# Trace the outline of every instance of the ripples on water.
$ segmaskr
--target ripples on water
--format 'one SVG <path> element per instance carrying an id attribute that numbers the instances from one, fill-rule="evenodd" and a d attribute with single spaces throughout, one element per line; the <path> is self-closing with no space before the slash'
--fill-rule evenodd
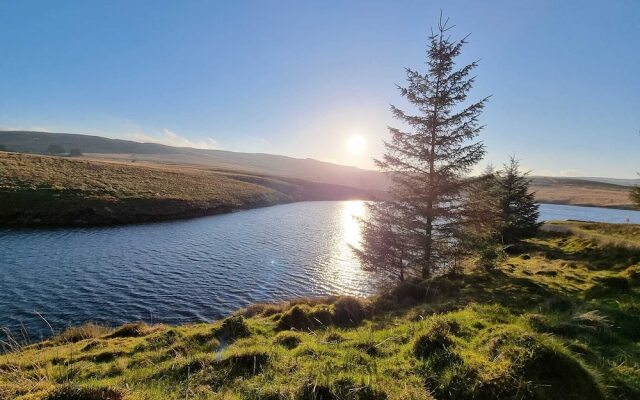
<path id="1" fill-rule="evenodd" d="M 49 334 L 48 326 L 34 313 L 39 311 L 57 330 L 89 320 L 115 325 L 134 320 L 175 323 L 216 319 L 250 303 L 282 300 L 294 297 L 331 294 L 367 295 L 373 291 L 370 277 L 360 267 L 348 245 L 360 241 L 360 230 L 355 216 L 364 216 L 365 208 L 362 201 L 314 202 L 297 203 L 189 220 L 141 225 L 103 228 L 39 230 L 0 230 L 0 325 L 18 330 L 22 323 L 33 337 Z M 640 222 L 640 212 L 578 207 L 541 205 L 541 219 L 588 219 L 613 222 Z"/>
<path id="2" fill-rule="evenodd" d="M 104 228 L 0 231 L 0 242 L 3 252 L 0 262 L 0 326 L 19 327 L 21 323 L 35 336 L 49 333 L 46 325 L 33 311 L 39 311 L 57 329 L 91 320 L 116 325 L 132 320 L 159 321 L 173 323 L 216 319 L 250 303 L 282 300 L 293 297 L 330 294 L 368 295 L 373 291 L 366 273 L 362 271 L 348 245 L 360 242 L 360 231 L 355 217 L 365 215 L 364 203 L 360 201 L 297 203 L 190 220 L 131 226 Z"/>

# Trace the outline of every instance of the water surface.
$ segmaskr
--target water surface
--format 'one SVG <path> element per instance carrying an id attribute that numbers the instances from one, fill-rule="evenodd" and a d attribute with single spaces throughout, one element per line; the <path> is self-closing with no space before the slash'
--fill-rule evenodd
<path id="1" fill-rule="evenodd" d="M 0 230 L 0 326 L 9 327 L 15 332 L 22 324 L 33 337 L 49 334 L 49 328 L 35 312 L 41 313 L 56 330 L 90 320 L 116 325 L 135 320 L 176 323 L 217 319 L 241 307 L 255 302 L 276 301 L 299 296 L 335 294 L 366 295 L 374 291 L 371 277 L 363 271 L 348 246 L 359 242 L 360 234 L 355 216 L 362 216 L 365 210 L 364 203 L 359 201 L 341 202 L 303 202 L 188 220 L 116 227 L 39 230 Z M 595 208 L 541 205 L 541 219 L 577 219 L 610 222 L 640 222 L 640 212 Z"/>

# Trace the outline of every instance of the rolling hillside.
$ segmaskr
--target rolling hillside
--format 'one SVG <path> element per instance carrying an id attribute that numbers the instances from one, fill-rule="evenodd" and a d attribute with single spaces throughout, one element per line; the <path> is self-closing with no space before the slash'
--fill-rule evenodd
<path id="1" fill-rule="evenodd" d="M 50 145 L 59 145 L 67 149 L 78 148 L 85 154 L 84 158 L 132 163 L 144 161 L 174 166 L 185 165 L 197 166 L 219 171 L 239 171 L 247 173 L 299 179 L 323 183 L 342 185 L 374 192 L 386 191 L 389 184 L 388 178 L 380 172 L 362 169 L 309 159 L 301 159 L 277 155 L 257 153 L 246 153 L 218 150 L 209 150 L 167 146 L 153 143 L 140 143 L 131 141 L 75 134 L 16 131 L 0 131 L 0 144 L 14 151 L 43 154 Z M 637 183 L 634 179 L 533 177 L 532 189 L 536 194 L 538 201 L 545 203 L 622 208 L 633 208 L 628 195 L 629 187 Z"/>
<path id="2" fill-rule="evenodd" d="M 0 152 L 0 225 L 17 226 L 78 226 L 146 222 L 208 215 L 302 200 L 337 200 L 370 198 L 372 194 L 360 189 L 343 186 L 286 178 L 277 179 L 272 177 L 240 173 L 226 173 L 188 166 L 167 166 L 155 164 L 137 164 L 83 160 L 71 158 Z"/>
<path id="3" fill-rule="evenodd" d="M 45 154 L 49 145 L 59 145 L 66 149 L 79 148 L 83 153 L 96 158 L 160 162 L 164 163 L 198 165 L 222 170 L 243 171 L 262 174 L 282 176 L 342 185 L 371 190 L 385 190 L 387 186 L 387 179 L 381 173 L 310 159 L 301 159 L 276 155 L 257 153 L 244 153 L 227 151 L 172 147 L 153 143 L 140 143 L 131 141 L 75 134 L 15 131 L 0 131 L 0 143 L 12 151 Z"/>

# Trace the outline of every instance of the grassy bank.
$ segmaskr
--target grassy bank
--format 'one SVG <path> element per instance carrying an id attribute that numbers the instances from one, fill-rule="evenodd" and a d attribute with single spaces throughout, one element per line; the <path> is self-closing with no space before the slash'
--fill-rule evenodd
<path id="1" fill-rule="evenodd" d="M 582 206 L 614 208 L 621 209 L 634 209 L 636 208 L 629 198 L 630 187 L 615 184 L 572 178 L 566 178 L 534 177 L 531 188 L 535 195 L 537 201 L 541 203 Z"/>
<path id="2" fill-rule="evenodd" d="M 113 329 L 92 325 L 75 328 L 44 342 L 19 349 L 0 357 L 0 398 L 35 399 L 464 399 L 476 398 L 535 399 L 640 399 L 640 250 L 600 240 L 602 236 L 638 241 L 637 226 L 582 224 L 581 228 L 597 235 L 588 237 L 567 232 L 546 232 L 511 251 L 512 255 L 496 270 L 440 277 L 424 282 L 411 282 L 371 299 L 336 298 L 312 299 L 274 305 L 257 305 L 216 323 L 176 326 L 132 324 Z"/>
<path id="3" fill-rule="evenodd" d="M 313 200 L 367 198 L 368 194 L 364 191 L 347 187 L 290 179 L 277 179 L 266 176 L 218 172 L 196 167 L 140 163 L 99 162 L 91 160 L 0 152 L 0 225 L 19 226 L 45 226 L 100 225 L 154 221 L 201 216 L 302 200 Z"/>

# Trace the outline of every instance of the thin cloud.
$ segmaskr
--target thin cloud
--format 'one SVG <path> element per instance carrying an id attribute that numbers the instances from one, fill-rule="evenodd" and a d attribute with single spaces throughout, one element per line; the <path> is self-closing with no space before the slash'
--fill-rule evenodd
<path id="1" fill-rule="evenodd" d="M 532 174 L 540 176 L 565 177 L 576 177 L 580 176 L 579 171 L 575 169 L 552 170 L 548 169 L 541 169 L 537 170 L 534 170 Z"/>
<path id="2" fill-rule="evenodd" d="M 156 135 L 152 135 L 144 133 L 133 133 L 128 135 L 127 139 L 139 142 L 164 144 L 165 145 L 179 147 L 188 147 L 202 149 L 218 149 L 219 147 L 217 142 L 211 138 L 205 138 L 204 140 L 194 141 L 169 130 L 165 129 L 162 134 Z"/>

